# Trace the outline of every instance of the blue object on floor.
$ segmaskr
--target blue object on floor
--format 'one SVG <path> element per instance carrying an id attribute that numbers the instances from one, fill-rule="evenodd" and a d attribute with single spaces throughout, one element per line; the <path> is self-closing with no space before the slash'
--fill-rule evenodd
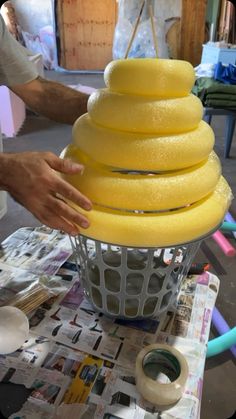
<path id="1" fill-rule="evenodd" d="M 230 151 L 235 128 L 236 118 L 236 110 L 232 110 L 217 108 L 205 108 L 204 113 L 204 119 L 207 123 L 211 124 L 211 120 L 213 115 L 225 115 L 226 117 L 225 141 L 224 148 L 224 157 L 228 159 L 230 155 Z"/>

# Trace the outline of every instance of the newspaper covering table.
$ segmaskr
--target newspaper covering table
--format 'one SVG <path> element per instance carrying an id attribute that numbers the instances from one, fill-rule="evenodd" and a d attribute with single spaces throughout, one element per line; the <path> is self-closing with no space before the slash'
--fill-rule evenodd
<path id="1" fill-rule="evenodd" d="M 47 277 L 48 282 L 57 280 L 60 284 L 60 296 L 51 298 L 30 314 L 30 337 L 19 350 L 6 356 L 0 356 L 0 382 L 8 382 L 24 385 L 31 393 L 19 412 L 9 416 L 13 419 L 64 418 L 128 419 L 177 418 L 182 419 L 199 418 L 205 360 L 212 313 L 219 287 L 219 279 L 213 274 L 206 272 L 199 276 L 189 276 L 182 282 L 177 304 L 159 318 L 139 321 L 127 321 L 109 318 L 102 314 L 95 312 L 89 302 L 85 299 L 68 237 L 45 227 L 20 229 L 2 243 L 0 258 L 0 305 L 7 304 L 8 298 L 31 281 L 37 281 Z M 136 356 L 143 347 L 156 342 L 169 344 L 180 350 L 186 358 L 189 368 L 189 374 L 184 395 L 175 406 L 163 411 L 143 400 L 135 385 L 134 371 Z"/>

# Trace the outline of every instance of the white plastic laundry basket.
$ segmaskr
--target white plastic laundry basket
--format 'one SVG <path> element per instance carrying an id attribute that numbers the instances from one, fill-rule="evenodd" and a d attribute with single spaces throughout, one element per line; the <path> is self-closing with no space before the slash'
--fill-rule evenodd
<path id="1" fill-rule="evenodd" d="M 98 241 L 83 236 L 79 236 L 72 240 L 74 250 L 80 268 L 81 278 L 85 294 L 95 309 L 109 316 L 127 319 L 138 319 L 151 317 L 159 315 L 167 309 L 176 299 L 180 284 L 183 279 L 187 274 L 193 259 L 200 244 L 200 241 L 168 248 L 145 248 L 143 249 L 112 245 Z"/>

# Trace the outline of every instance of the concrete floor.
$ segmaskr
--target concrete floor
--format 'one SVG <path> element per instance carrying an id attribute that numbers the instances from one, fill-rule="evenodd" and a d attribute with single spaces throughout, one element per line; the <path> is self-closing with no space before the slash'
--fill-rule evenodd
<path id="1" fill-rule="evenodd" d="M 201 413 L 201 419 L 224 419 L 232 417 L 236 409 L 236 376 L 235 361 L 229 351 L 206 361 Z M 58 154 L 71 140 L 71 126 L 57 124 L 39 116 L 29 115 L 20 133 L 15 139 L 4 139 L 4 152 L 13 152 L 29 150 L 37 150 L 52 151 Z M 235 310 L 236 292 L 235 282 L 236 266 L 236 259 L 226 257 L 211 238 L 203 242 L 195 261 L 209 261 L 212 266 L 211 271 L 221 279 L 221 285 L 217 302 L 217 306 L 231 327 L 236 324 L 236 314 Z M 223 159 L 224 133 L 224 117 L 213 117 L 212 126 L 216 135 L 216 141 L 215 150 L 222 161 L 223 173 L 231 187 L 236 196 L 236 132 L 232 146 L 230 159 Z M 9 197 L 8 204 L 8 213 L 0 222 L 0 242 L 6 237 L 17 229 L 23 226 L 35 226 L 39 223 L 32 215 Z M 47 77 L 60 81 L 66 84 L 82 84 L 97 87 L 103 87 L 102 75 L 93 74 L 89 75 L 47 72 Z M 230 209 L 232 214 L 236 219 L 236 200 L 234 200 Z M 229 236 L 230 241 L 236 246 L 235 239 Z"/>

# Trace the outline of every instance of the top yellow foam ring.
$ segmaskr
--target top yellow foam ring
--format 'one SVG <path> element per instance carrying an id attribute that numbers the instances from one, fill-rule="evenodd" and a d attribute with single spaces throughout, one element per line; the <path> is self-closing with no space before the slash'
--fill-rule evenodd
<path id="1" fill-rule="evenodd" d="M 187 96 L 191 90 L 195 80 L 195 76 L 193 68 L 189 62 L 179 60 L 175 60 L 151 58 L 146 58 L 144 59 L 130 59 L 114 61 L 110 62 L 107 66 L 104 73 L 104 78 L 106 86 L 112 91 L 121 93 L 163 97 L 163 98 Z"/>

